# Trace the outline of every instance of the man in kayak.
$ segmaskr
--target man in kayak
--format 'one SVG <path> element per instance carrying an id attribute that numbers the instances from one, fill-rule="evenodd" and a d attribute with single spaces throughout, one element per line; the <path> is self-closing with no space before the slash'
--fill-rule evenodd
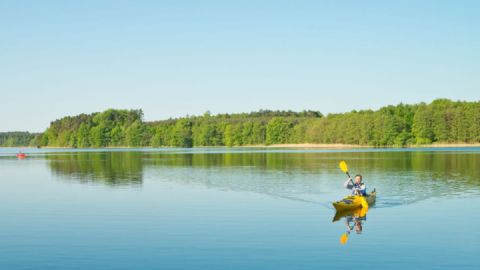
<path id="1" fill-rule="evenodd" d="M 362 175 L 358 174 L 356 174 L 354 182 L 350 177 L 344 184 L 344 185 L 347 189 L 351 189 L 353 195 L 367 196 L 366 187 L 364 183 L 362 181 Z"/>

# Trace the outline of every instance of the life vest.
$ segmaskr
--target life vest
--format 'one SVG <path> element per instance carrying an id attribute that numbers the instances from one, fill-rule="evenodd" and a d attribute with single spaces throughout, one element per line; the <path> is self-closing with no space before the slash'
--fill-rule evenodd
<path id="1" fill-rule="evenodd" d="M 366 187 L 364 183 L 358 184 L 354 183 L 353 185 L 352 192 L 353 195 L 356 195 L 356 191 L 358 190 L 360 194 L 360 195 L 364 196 L 368 196 L 367 195 Z"/>

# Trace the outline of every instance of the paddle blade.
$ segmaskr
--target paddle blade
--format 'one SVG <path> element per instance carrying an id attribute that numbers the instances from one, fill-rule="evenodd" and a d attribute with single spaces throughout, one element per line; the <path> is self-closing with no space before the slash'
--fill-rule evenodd
<path id="1" fill-rule="evenodd" d="M 339 164 L 340 169 L 345 173 L 349 172 L 348 171 L 348 167 L 345 161 L 341 161 Z"/>
<path id="2" fill-rule="evenodd" d="M 340 242 L 342 245 L 346 244 L 346 243 L 348 239 L 348 235 L 349 234 L 345 233 L 341 236 L 340 241 Z"/>
<path id="3" fill-rule="evenodd" d="M 367 208 L 361 207 L 363 208 L 358 209 L 358 212 L 356 212 L 357 216 L 361 218 L 365 217 L 368 211 L 368 208 Z"/>
<path id="4" fill-rule="evenodd" d="M 367 202 L 365 198 L 363 197 L 359 197 L 361 198 L 361 202 L 360 200 L 362 207 L 362 209 L 366 209 L 368 212 L 368 207 L 369 207 Z"/>

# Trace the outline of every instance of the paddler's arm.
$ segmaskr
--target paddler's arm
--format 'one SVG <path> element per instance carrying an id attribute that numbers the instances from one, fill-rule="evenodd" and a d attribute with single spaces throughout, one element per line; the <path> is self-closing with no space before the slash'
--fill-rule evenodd
<path id="1" fill-rule="evenodd" d="M 352 189 L 354 185 L 353 186 L 352 179 L 353 178 L 349 178 L 345 181 L 344 186 L 344 187 L 348 189 Z"/>

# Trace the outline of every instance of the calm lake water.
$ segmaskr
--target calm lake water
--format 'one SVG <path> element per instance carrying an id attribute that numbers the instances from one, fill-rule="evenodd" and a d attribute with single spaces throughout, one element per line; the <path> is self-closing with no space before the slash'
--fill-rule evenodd
<path id="1" fill-rule="evenodd" d="M 19 160 L 14 156 L 18 149 L 0 149 L 0 269 L 344 269 L 480 269 L 480 148 L 389 150 L 298 150 L 205 148 L 201 149 L 58 150 L 26 149 L 27 159 Z M 362 220 L 362 233 L 350 232 L 346 245 L 341 245 L 339 239 L 348 229 L 346 223 L 348 216 L 332 223 L 335 212 L 330 203 L 349 193 L 342 186 L 346 176 L 337 168 L 340 160 L 347 160 L 351 173 L 362 173 L 369 190 L 376 188 L 378 195 L 377 202 Z"/>

